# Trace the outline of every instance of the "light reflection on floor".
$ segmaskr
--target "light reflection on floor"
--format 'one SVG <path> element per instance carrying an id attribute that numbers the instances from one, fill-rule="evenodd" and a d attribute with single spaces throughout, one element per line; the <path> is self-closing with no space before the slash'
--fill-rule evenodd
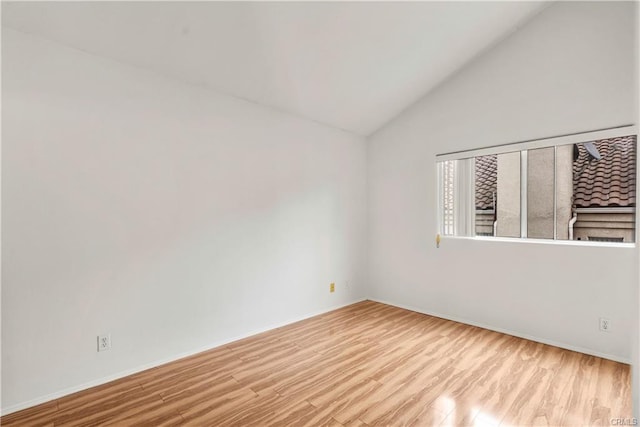
<path id="1" fill-rule="evenodd" d="M 467 413 L 461 412 L 456 410 L 456 404 L 454 399 L 446 396 L 441 396 L 431 405 L 435 410 L 447 415 L 440 426 L 451 427 L 463 424 L 478 427 L 498 427 L 500 424 L 500 420 L 488 413 L 484 412 L 479 407 L 474 407 Z"/>

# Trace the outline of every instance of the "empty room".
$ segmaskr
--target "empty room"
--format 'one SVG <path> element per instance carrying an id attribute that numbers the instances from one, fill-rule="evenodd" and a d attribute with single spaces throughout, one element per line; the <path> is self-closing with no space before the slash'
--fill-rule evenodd
<path id="1" fill-rule="evenodd" d="M 640 274 L 636 206 L 640 8 L 637 1 L 356 2 L 2 1 L 1 80 L 1 363 L 0 424 L 8 426 L 538 426 L 637 426 L 640 415 Z"/>

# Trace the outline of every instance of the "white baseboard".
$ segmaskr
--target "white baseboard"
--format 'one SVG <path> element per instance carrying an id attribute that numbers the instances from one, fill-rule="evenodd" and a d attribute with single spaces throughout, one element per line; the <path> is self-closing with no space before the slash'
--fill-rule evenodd
<path id="1" fill-rule="evenodd" d="M 81 391 L 113 381 L 131 375 L 187 357 L 206 351 L 261 333 L 265 332 L 335 310 L 366 300 L 366 298 L 362 298 L 338 306 L 327 310 L 323 310 L 304 315 L 248 332 L 245 334 L 209 344 L 205 346 L 146 364 L 111 375 L 97 379 L 42 396 L 4 408 L 0 408 L 0 416 L 6 415 L 44 403 Z"/>
<path id="2" fill-rule="evenodd" d="M 407 305 L 396 303 L 374 298 L 369 298 L 369 300 L 401 308 L 436 317 L 486 329 L 529 340 L 577 352 L 602 358 L 631 365 L 630 359 L 600 352 L 590 349 L 570 345 L 526 334 L 521 333 L 506 329 L 496 327 L 467 319 L 447 315 Z"/>

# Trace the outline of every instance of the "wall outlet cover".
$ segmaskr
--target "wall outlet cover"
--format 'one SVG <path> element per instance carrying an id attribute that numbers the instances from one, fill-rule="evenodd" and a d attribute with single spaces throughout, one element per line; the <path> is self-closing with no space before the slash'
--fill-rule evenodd
<path id="1" fill-rule="evenodd" d="M 110 334 L 106 334 L 104 335 L 99 335 L 97 338 L 97 347 L 98 345 L 97 351 L 99 352 L 109 350 L 111 347 L 111 339 Z"/>
<path id="2" fill-rule="evenodd" d="M 600 331 L 607 332 L 609 332 L 611 328 L 611 324 L 609 319 L 605 318 L 600 318 L 599 321 L 599 327 Z"/>

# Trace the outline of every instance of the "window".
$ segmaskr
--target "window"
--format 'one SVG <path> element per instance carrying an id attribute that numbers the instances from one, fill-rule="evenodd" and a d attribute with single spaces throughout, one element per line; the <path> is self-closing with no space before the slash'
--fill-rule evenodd
<path id="1" fill-rule="evenodd" d="M 635 127 L 626 127 L 617 129 L 503 146 L 438 156 L 439 192 L 439 232 L 444 235 L 497 237 L 635 243 L 636 169 L 636 144 Z"/>

